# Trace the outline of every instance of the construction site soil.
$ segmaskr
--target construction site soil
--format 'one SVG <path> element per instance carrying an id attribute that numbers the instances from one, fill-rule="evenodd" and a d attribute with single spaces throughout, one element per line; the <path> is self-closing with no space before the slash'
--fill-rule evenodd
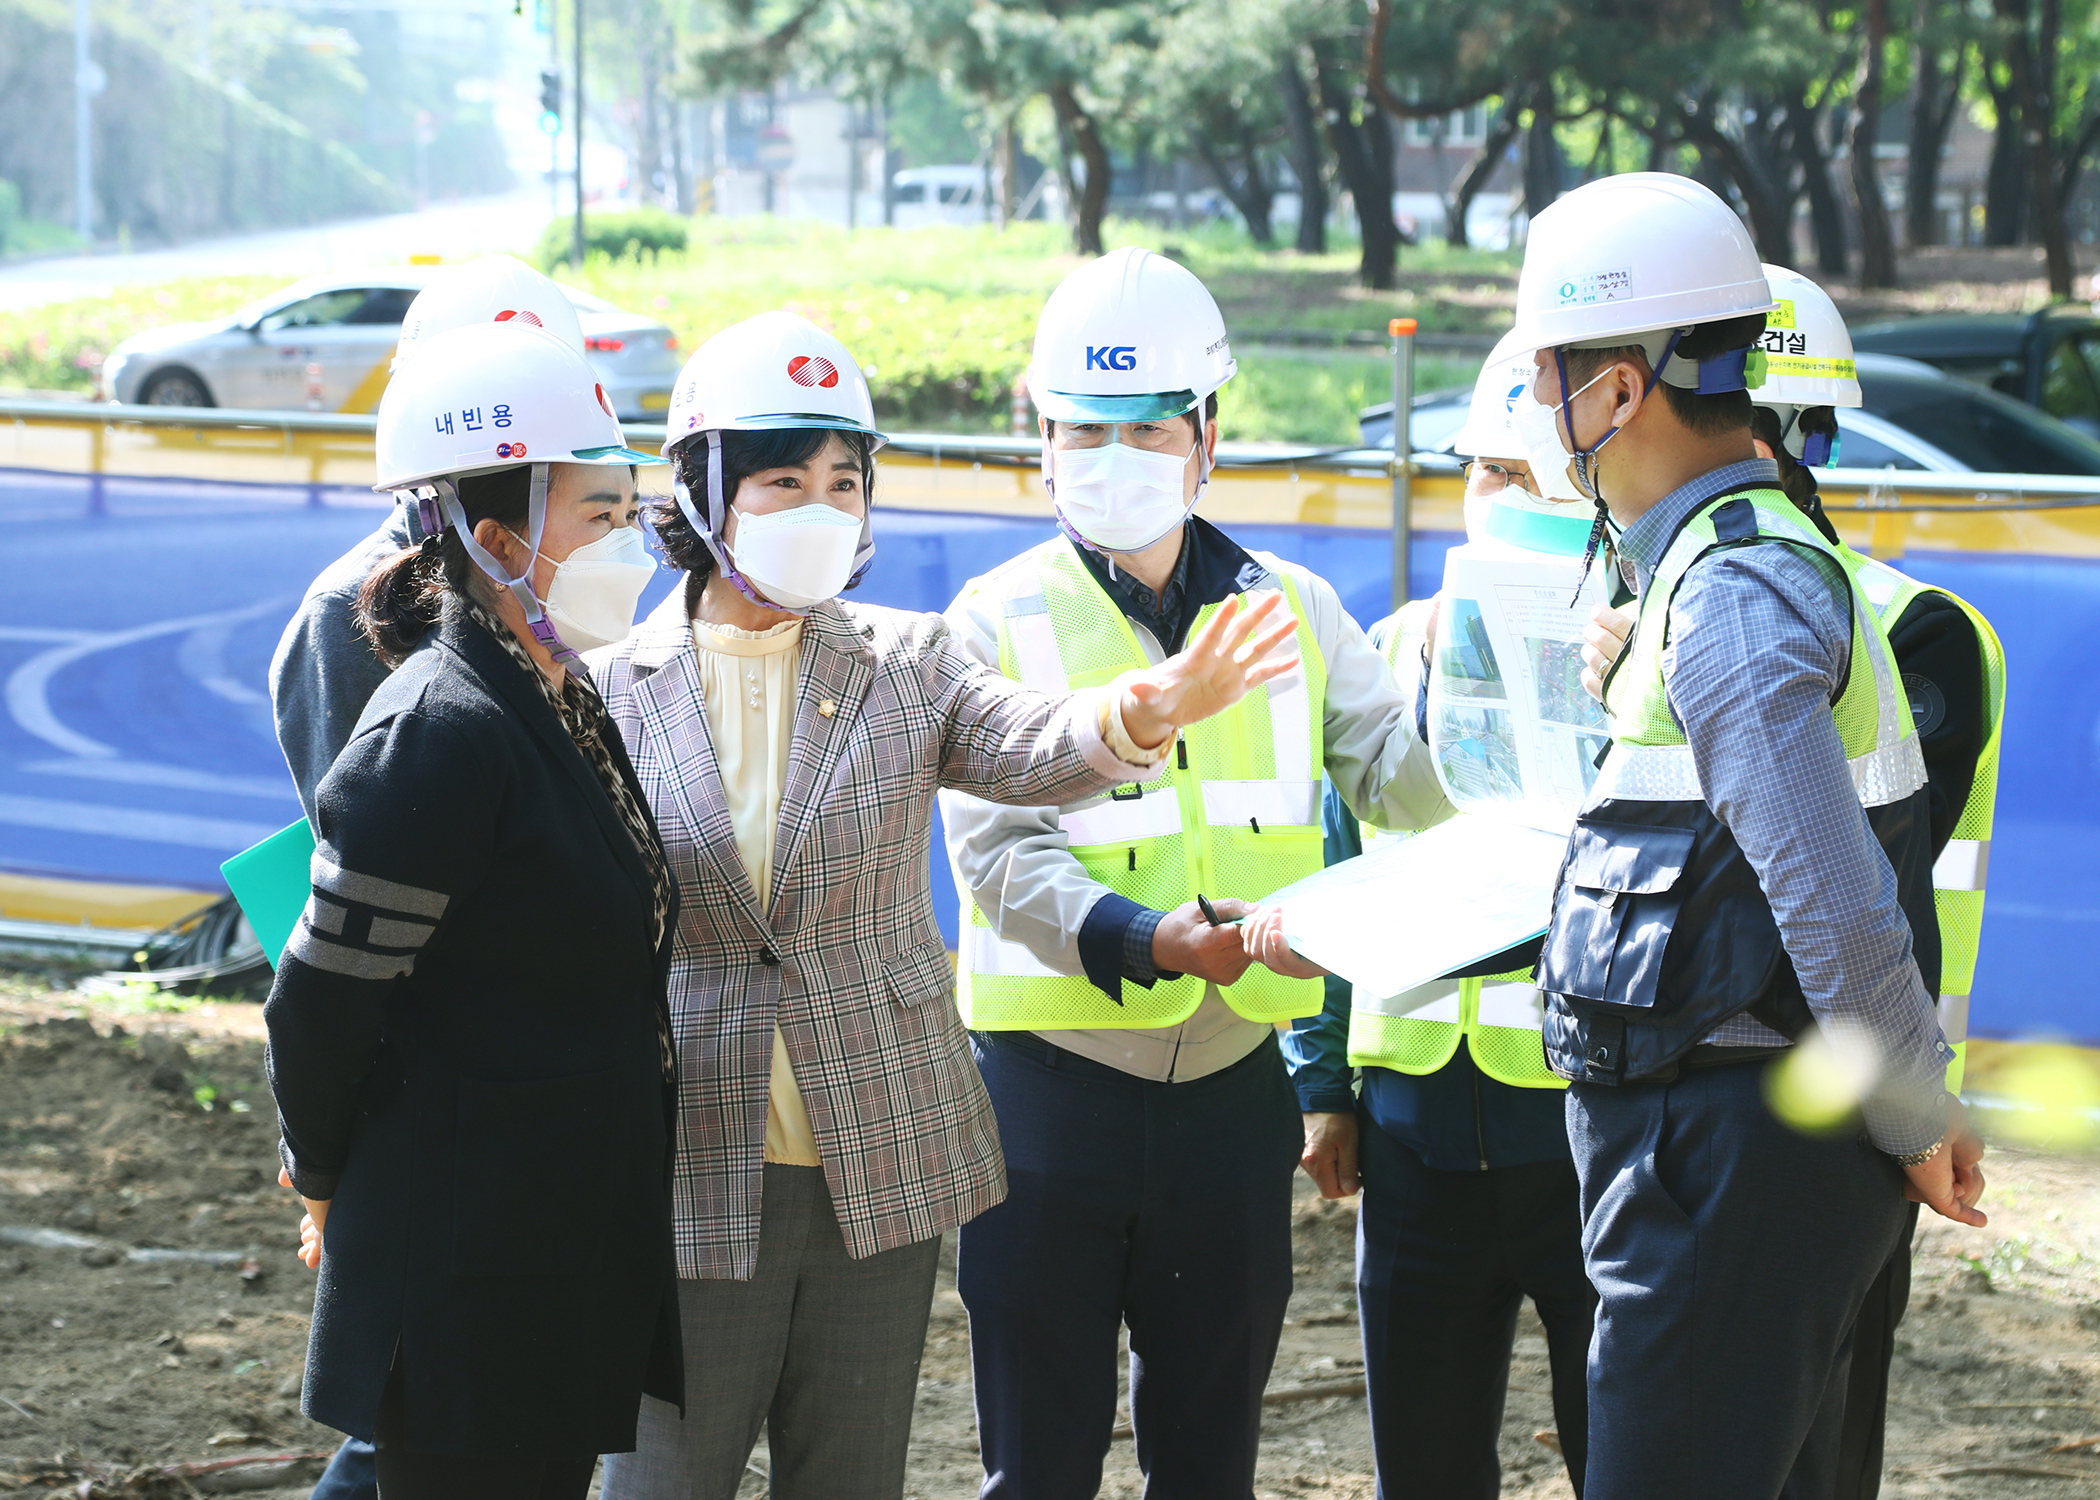
<path id="1" fill-rule="evenodd" d="M 275 1181 L 274 1118 L 264 1078 L 260 1006 L 220 1001 L 169 1013 L 164 999 L 78 993 L 65 972 L 23 969 L 0 978 L 0 1493 L 173 1497 L 238 1489 L 261 1496 L 302 1497 L 337 1436 L 297 1410 L 313 1278 L 294 1258 L 298 1205 Z M 1928 1218 L 1916 1246 L 1914 1289 L 1895 1360 L 1884 1495 L 1969 1498 L 2081 1494 L 2100 1489 L 2100 1162 L 1996 1149 L 1989 1159 L 1991 1228 L 1967 1232 Z M 1373 1487 L 1353 1295 L 1354 1202 L 1321 1202 L 1301 1178 L 1295 1221 L 1296 1289 L 1272 1380 L 1256 1493 L 1370 1500 Z M 949 1263 L 943 1268 L 921 1373 L 908 1496 L 966 1500 L 978 1482 L 965 1319 Z M 1503 1494 L 1542 1500 L 1571 1494 L 1553 1445 L 1543 1333 L 1527 1307 L 1518 1335 L 1502 1438 Z M 1125 1428 L 1111 1446 L 1104 1496 L 1137 1497 L 1143 1486 Z M 763 1441 L 742 1494 L 765 1494 Z M 223 1252 L 218 1261 L 169 1257 L 168 1252 Z"/>

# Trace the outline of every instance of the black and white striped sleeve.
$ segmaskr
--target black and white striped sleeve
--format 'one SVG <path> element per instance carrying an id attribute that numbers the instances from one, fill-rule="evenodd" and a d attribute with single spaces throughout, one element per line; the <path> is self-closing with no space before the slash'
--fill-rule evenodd
<path id="1" fill-rule="evenodd" d="M 309 899 L 284 953 L 266 1010 L 270 1075 L 281 1121 L 281 1157 L 303 1197 L 329 1199 L 345 1162 L 361 1090 L 381 1054 L 387 997 L 439 935 L 460 898 L 481 883 L 493 854 L 499 777 L 452 726 L 419 713 L 403 713 L 368 728 L 349 743 L 317 791 L 318 824 Z"/>
<path id="2" fill-rule="evenodd" d="M 311 968 L 356 979 L 387 980 L 412 972 L 416 956 L 435 930 L 451 898 L 443 892 L 344 868 L 328 850 L 317 847 L 311 866 L 312 893 L 286 951 Z"/>

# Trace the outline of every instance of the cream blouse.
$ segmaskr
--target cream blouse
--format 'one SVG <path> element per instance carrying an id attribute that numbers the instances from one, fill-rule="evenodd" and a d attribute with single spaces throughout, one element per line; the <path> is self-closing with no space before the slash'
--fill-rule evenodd
<path id="1" fill-rule="evenodd" d="M 793 618 L 758 634 L 727 625 L 693 624 L 703 707 L 714 746 L 738 850 L 762 908 L 769 905 L 775 843 L 795 712 L 802 620 Z M 779 1164 L 819 1167 L 822 1161 L 778 1025 L 774 1032 L 763 1160 Z"/>

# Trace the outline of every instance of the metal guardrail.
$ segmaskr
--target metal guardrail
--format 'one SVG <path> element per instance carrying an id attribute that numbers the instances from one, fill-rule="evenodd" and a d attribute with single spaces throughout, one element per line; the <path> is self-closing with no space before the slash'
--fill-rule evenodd
<path id="1" fill-rule="evenodd" d="M 73 427 L 104 435 L 160 429 L 278 436 L 281 452 L 308 458 L 311 484 L 341 483 L 321 477 L 328 458 L 352 458 L 374 432 L 376 418 L 369 414 L 126 405 L 117 403 L 0 399 L 0 424 Z M 1829 510 L 1980 513 L 2100 508 L 2100 477 L 1833 468 L 1819 476 Z M 1226 442 L 1219 445 L 1220 470 L 1310 470 L 1364 477 L 1390 477 L 1395 461 L 1387 450 L 1352 446 Z M 891 435 L 887 451 L 931 460 L 1015 469 L 1034 468 L 1040 461 L 1040 445 L 1034 437 L 906 432 Z M 1460 464 L 1448 453 L 1416 452 L 1411 460 L 1414 475 L 1456 477 Z M 624 428 L 631 442 L 660 448 L 667 431 L 661 423 L 631 423 Z M 87 456 L 90 473 L 103 473 L 103 442 L 96 440 Z"/>

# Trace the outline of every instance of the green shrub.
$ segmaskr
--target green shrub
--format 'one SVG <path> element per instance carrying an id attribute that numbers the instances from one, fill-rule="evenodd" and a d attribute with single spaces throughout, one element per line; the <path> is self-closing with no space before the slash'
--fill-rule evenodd
<path id="1" fill-rule="evenodd" d="M 863 366 L 881 423 L 897 431 L 997 432 L 1007 428 L 1012 387 L 1029 362 L 1036 319 L 1049 292 L 1079 263 L 1062 225 L 956 226 L 893 233 L 758 216 L 685 220 L 654 212 L 590 218 L 594 246 L 582 269 L 564 268 L 560 277 L 631 312 L 660 319 L 689 352 L 726 326 L 771 308 L 795 311 L 837 335 Z M 1356 441 L 1358 409 L 1387 399 L 1391 367 L 1378 348 L 1268 348 L 1243 338 L 1246 330 L 1317 327 L 1380 330 L 1398 310 L 1485 333 L 1505 322 L 1507 267 L 1479 254 L 1423 272 L 1421 280 L 1395 293 L 1365 294 L 1354 286 L 1354 256 L 1344 249 L 1327 256 L 1263 255 L 1238 235 L 1214 228 L 1167 234 L 1147 226 L 1111 220 L 1106 233 L 1112 243 L 1166 243 L 1217 291 L 1238 344 L 1240 375 L 1221 392 L 1222 428 L 1227 438 L 1344 445 Z M 123 336 L 156 324 L 221 315 L 290 278 L 199 278 L 0 316 L 0 385 L 81 389 L 90 385 L 101 354 Z M 1419 356 L 1417 390 L 1469 385 L 1479 362 L 1436 353 Z M 666 223 L 686 238 L 644 254 L 641 233 L 630 231 L 613 246 L 611 227 Z M 557 263 L 568 248 L 569 220 L 557 220 L 542 239 L 541 260 Z"/>
<path id="2" fill-rule="evenodd" d="M 618 260 L 653 261 L 665 253 L 683 253 L 688 246 L 688 221 L 664 209 L 647 207 L 619 213 L 594 215 L 585 214 L 586 255 Z M 573 218 L 564 217 L 550 221 L 542 233 L 536 253 L 539 265 L 548 270 L 572 263 L 574 243 Z"/>
<path id="3" fill-rule="evenodd" d="M 20 190 L 10 181 L 0 178 L 0 255 L 4 255 L 15 247 L 15 242 L 23 216 Z"/>

